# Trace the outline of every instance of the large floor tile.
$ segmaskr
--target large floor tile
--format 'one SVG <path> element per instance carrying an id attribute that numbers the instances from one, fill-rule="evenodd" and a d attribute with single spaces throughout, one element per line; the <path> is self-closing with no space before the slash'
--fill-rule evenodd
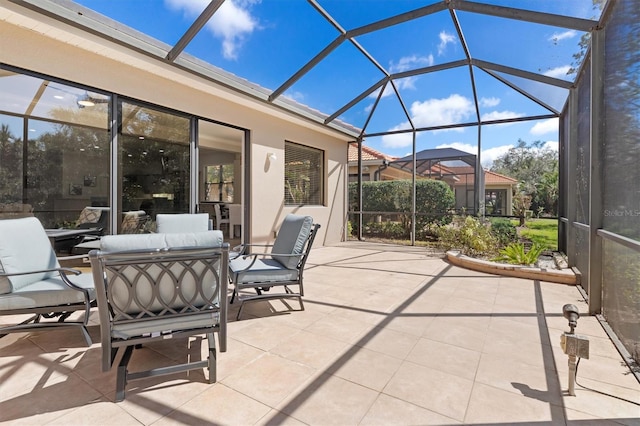
<path id="1" fill-rule="evenodd" d="M 463 420 L 473 385 L 473 381 L 409 362 L 404 362 L 398 371 L 385 388 L 383 392 L 394 397 L 414 404 L 459 421 Z"/>
<path id="2" fill-rule="evenodd" d="M 365 426 L 412 425 L 454 425 L 462 423 L 455 420 L 406 401 L 383 394 L 381 394 L 377 399 L 360 424 Z"/>
<path id="3" fill-rule="evenodd" d="M 520 395 L 480 383 L 475 383 L 469 402 L 468 409 L 464 421 L 469 424 L 516 424 L 520 423 L 525 424 L 565 425 L 565 416 L 561 406 L 551 404 L 538 398 L 536 394 Z"/>
<path id="4" fill-rule="evenodd" d="M 405 360 L 470 380 L 475 378 L 481 354 L 481 352 L 463 348 L 459 346 L 427 339 L 424 338 L 419 340 L 411 352 Z"/>
<path id="5" fill-rule="evenodd" d="M 258 401 L 271 407 L 275 408 L 277 404 L 288 396 L 301 384 L 308 380 L 316 372 L 314 368 L 295 362 L 274 354 L 265 354 L 246 366 L 242 369 L 224 378 L 221 383 Z"/>
<path id="6" fill-rule="evenodd" d="M 367 388 L 335 376 L 327 375 L 320 375 L 307 382 L 292 394 L 277 408 L 281 411 L 309 425 L 357 425 L 364 417 L 378 396 L 377 392 Z"/>
<path id="7" fill-rule="evenodd" d="M 167 425 L 252 425 L 260 421 L 271 409 L 267 406 L 222 384 L 212 386 L 155 423 L 156 426 Z"/>

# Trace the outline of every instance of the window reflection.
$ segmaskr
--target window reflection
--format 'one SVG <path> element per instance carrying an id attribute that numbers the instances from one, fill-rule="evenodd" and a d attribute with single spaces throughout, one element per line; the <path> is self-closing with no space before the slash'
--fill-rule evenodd
<path id="1" fill-rule="evenodd" d="M 189 180 L 190 176 L 189 145 L 189 128 L 190 122 L 188 118 L 123 101 L 122 106 L 123 120 L 120 149 L 122 212 L 144 211 L 150 220 L 145 227 L 152 231 L 154 218 L 157 213 L 184 213 L 189 211 Z"/>
<path id="2" fill-rule="evenodd" d="M 27 216 L 33 215 L 39 218 L 46 228 L 74 227 L 78 224 L 81 213 L 87 206 L 107 206 L 109 190 L 109 134 L 107 128 L 109 121 L 109 97 L 82 89 L 6 70 L 0 70 L 0 90 L 4 94 L 0 101 L 0 218 Z M 94 101 L 92 106 L 80 106 L 77 101 L 84 95 L 91 97 Z"/>

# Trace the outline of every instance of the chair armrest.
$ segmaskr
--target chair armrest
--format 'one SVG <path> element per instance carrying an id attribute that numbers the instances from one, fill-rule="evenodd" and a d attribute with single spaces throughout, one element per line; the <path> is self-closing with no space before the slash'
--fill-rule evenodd
<path id="1" fill-rule="evenodd" d="M 0 276 L 13 276 L 26 275 L 38 273 L 53 272 L 61 272 L 59 273 L 68 272 L 75 274 L 73 275 L 78 275 L 82 273 L 82 272 L 76 269 L 65 267 L 56 268 L 40 270 L 17 272 L 4 272 L 0 273 Z M 72 256 L 75 257 L 77 256 Z"/>
<path id="2" fill-rule="evenodd" d="M 232 250 L 241 254 L 245 253 L 248 248 L 255 247 L 273 247 L 273 244 L 243 244 L 245 243 L 238 245 L 233 247 Z"/>
<path id="3" fill-rule="evenodd" d="M 59 272 L 62 280 L 67 286 L 75 290 L 80 291 L 84 293 L 87 300 L 89 299 L 89 295 L 88 290 L 78 286 L 71 281 L 67 277 L 67 273 L 70 273 L 74 275 L 78 275 L 82 274 L 82 271 L 76 269 L 65 267 L 56 268 L 33 271 L 20 272 L 12 273 L 5 273 L 7 272 L 0 273 L 0 277 L 7 277 L 12 276 L 27 275 L 36 273 L 53 272 Z M 75 257 L 84 257 L 82 256 L 72 256 Z"/>
<path id="4" fill-rule="evenodd" d="M 246 271 L 250 269 L 255 263 L 258 258 L 273 258 L 274 255 L 280 257 L 294 257 L 299 258 L 303 255 L 299 254 L 283 254 L 261 253 L 253 253 L 251 254 L 242 254 L 238 256 L 244 259 L 253 258 L 251 262 L 248 266 L 243 269 L 236 271 L 238 273 Z M 283 266 L 284 269 L 288 269 L 284 265 Z"/>
<path id="5" fill-rule="evenodd" d="M 87 259 L 89 258 L 88 254 L 80 254 L 80 255 L 60 256 L 59 256 L 56 258 L 60 261 L 72 260 L 83 259 Z"/>

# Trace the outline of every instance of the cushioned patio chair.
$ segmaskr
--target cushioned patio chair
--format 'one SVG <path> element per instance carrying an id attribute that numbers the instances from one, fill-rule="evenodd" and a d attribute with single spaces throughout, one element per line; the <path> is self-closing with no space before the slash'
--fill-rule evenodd
<path id="1" fill-rule="evenodd" d="M 76 222 L 76 228 L 99 228 L 101 232 L 108 226 L 109 208 L 107 207 L 100 207 L 86 206 L 81 212 Z"/>
<path id="2" fill-rule="evenodd" d="M 304 294 L 303 283 L 303 274 L 306 261 L 318 229 L 321 225 L 313 223 L 313 219 L 309 216 L 305 216 L 289 214 L 284 219 L 273 245 L 240 245 L 242 254 L 230 261 L 230 277 L 234 287 L 231 303 L 237 298 L 240 302 L 240 306 L 237 316 L 239 320 L 245 303 L 262 300 L 294 298 L 299 299 L 301 310 L 305 309 L 301 298 Z M 271 252 L 263 253 L 250 253 L 246 252 L 256 247 L 269 247 Z M 240 290 L 253 290 L 257 294 L 240 294 Z M 272 291 L 274 287 L 278 287 L 282 291 Z"/>
<path id="3" fill-rule="evenodd" d="M 101 250 L 94 250 L 89 253 L 92 267 L 101 326 L 102 367 L 105 372 L 112 368 L 118 352 L 121 348 L 123 353 L 117 368 L 116 401 L 122 401 L 125 396 L 125 388 L 128 381 L 208 367 L 210 384 L 216 381 L 216 349 L 214 332 L 218 333 L 220 352 L 226 352 L 226 329 L 229 244 L 222 242 L 222 233 L 217 230 L 197 233 L 178 233 L 104 236 L 101 241 Z M 142 371 L 130 372 L 128 367 L 134 348 L 153 341 L 192 336 L 206 334 L 208 342 L 208 356 L 206 360 L 190 361 L 181 364 L 154 368 Z"/>
<path id="4" fill-rule="evenodd" d="M 159 233 L 173 233 L 196 232 L 203 232 L 212 229 L 212 223 L 207 213 L 200 213 L 196 214 L 156 214 L 156 231 Z"/>
<path id="5" fill-rule="evenodd" d="M 32 317 L 22 323 L 0 327 L 0 334 L 67 327 L 79 327 L 89 347 L 92 343 L 86 328 L 92 302 L 95 298 L 95 294 L 92 276 L 74 269 L 61 267 L 45 231 L 39 220 L 33 216 L 25 218 L 0 220 L 0 315 L 13 315 L 28 314 Z M 66 321 L 74 311 L 84 311 L 84 319 L 75 321 Z"/>

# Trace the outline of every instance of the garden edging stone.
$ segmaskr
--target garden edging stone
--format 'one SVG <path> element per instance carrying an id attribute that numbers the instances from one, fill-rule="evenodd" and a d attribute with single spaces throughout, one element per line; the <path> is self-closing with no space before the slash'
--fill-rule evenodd
<path id="1" fill-rule="evenodd" d="M 450 250 L 446 252 L 446 258 L 451 264 L 473 270 L 486 273 L 552 282 L 561 284 L 574 285 L 580 284 L 580 275 L 574 268 L 552 269 L 493 262 L 487 260 L 477 259 L 467 256 L 456 250 Z"/>

